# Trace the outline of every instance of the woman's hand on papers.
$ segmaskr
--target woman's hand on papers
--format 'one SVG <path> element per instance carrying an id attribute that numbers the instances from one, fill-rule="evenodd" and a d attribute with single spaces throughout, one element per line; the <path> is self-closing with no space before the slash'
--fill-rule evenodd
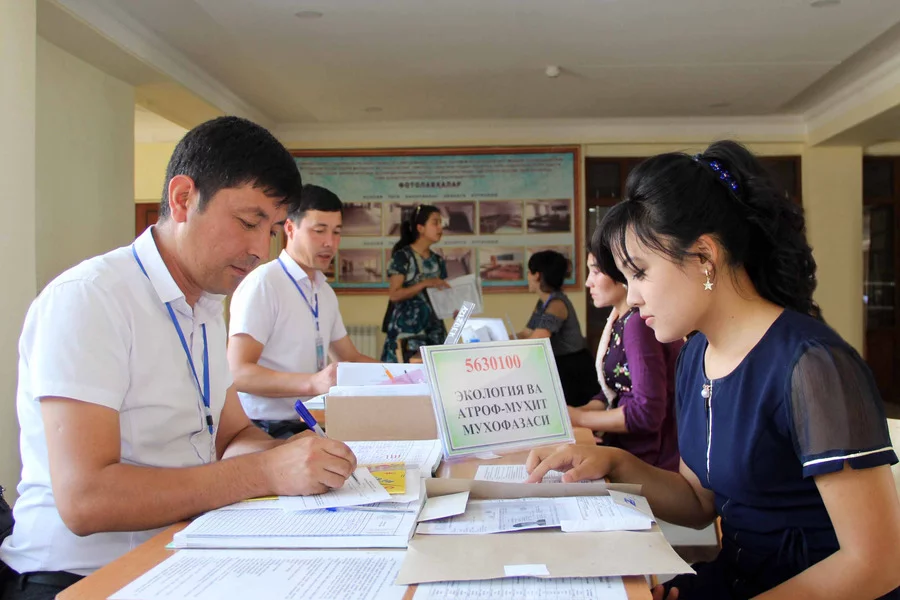
<path id="1" fill-rule="evenodd" d="M 423 281 L 426 288 L 432 287 L 433 288 L 437 288 L 438 290 L 449 289 L 451 286 L 444 280 L 440 278 L 431 278 Z"/>
<path id="2" fill-rule="evenodd" d="M 562 483 L 571 483 L 580 481 L 601 479 L 607 476 L 614 470 L 621 451 L 614 448 L 576 445 L 562 445 L 564 446 L 539 448 L 531 451 L 526 462 L 526 469 L 530 474 L 525 483 L 539 483 L 549 471 L 556 470 L 564 472 Z"/>
<path id="3" fill-rule="evenodd" d="M 261 456 L 271 495 L 297 496 L 318 494 L 342 487 L 344 483 L 355 471 L 357 464 L 356 457 L 347 445 L 339 441 L 326 438 L 303 436 L 294 436 L 285 443 L 265 452 Z"/>

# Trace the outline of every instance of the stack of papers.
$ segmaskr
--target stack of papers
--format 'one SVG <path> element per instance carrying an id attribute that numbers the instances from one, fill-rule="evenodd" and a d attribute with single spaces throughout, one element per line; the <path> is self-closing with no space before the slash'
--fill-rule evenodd
<path id="1" fill-rule="evenodd" d="M 354 363 L 340 362 L 337 367 L 336 382 L 336 387 L 354 387 L 392 384 L 397 385 L 402 385 L 418 383 L 427 383 L 427 374 L 423 364 L 379 363 Z"/>
<path id="2" fill-rule="evenodd" d="M 330 396 L 413 396 L 430 395 L 430 386 L 426 383 L 417 383 L 413 384 L 386 384 L 363 386 L 332 386 L 325 397 Z M 309 402 L 303 403 L 309 407 Z"/>
<path id="3" fill-rule="evenodd" d="M 626 600 L 627 595 L 622 578 L 616 577 L 539 579 L 530 577 L 513 577 L 490 580 L 463 581 L 419 584 L 415 596 L 415 600 L 505 600 L 513 598 L 539 598 L 543 600 Z"/>
<path id="4" fill-rule="evenodd" d="M 382 502 L 391 500 L 391 495 L 376 479 L 368 469 L 361 467 L 356 470 L 353 477 L 349 478 L 342 487 L 323 494 L 304 496 L 283 496 L 268 498 L 255 498 L 224 507 L 219 510 L 251 510 L 276 509 L 299 511 L 352 506 Z"/>
<path id="5" fill-rule="evenodd" d="M 610 490 L 609 496 L 584 496 L 572 497 L 469 500 L 462 514 L 420 523 L 416 531 L 420 534 L 449 535 L 476 535 L 520 531 L 545 528 L 560 528 L 566 532 L 647 530 L 652 528 L 654 520 L 648 505 L 643 497 Z M 433 510 L 428 501 L 422 511 L 427 513 Z"/>
<path id="6" fill-rule="evenodd" d="M 259 498 L 237 503 L 205 514 L 174 536 L 173 548 L 385 548 L 406 547 L 425 497 L 421 475 L 416 467 L 408 469 L 401 463 L 381 466 L 392 470 L 378 472 L 381 476 L 402 479 L 402 486 L 393 481 L 390 493 L 366 467 L 359 467 L 343 487 L 323 494 L 308 496 Z M 371 448 L 371 454 L 378 454 Z"/>
<path id="7" fill-rule="evenodd" d="M 404 555 L 401 551 L 338 551 L 186 550 L 175 554 L 111 596 L 109 600 L 170 600 L 174 598 L 190 598 L 194 600 L 242 600 L 261 597 L 261 590 L 267 600 L 286 600 L 299 598 L 321 600 L 340 598 L 364 600 L 401 600 L 408 587 L 393 585 Z"/>
<path id="8" fill-rule="evenodd" d="M 216 510 L 200 516 L 182 531 L 175 534 L 173 544 L 175 548 L 252 548 L 275 549 L 306 548 L 406 548 L 414 529 L 417 511 L 376 510 L 370 506 L 365 510 L 354 507 L 296 511 L 285 510 L 278 508 Z"/>
<path id="9" fill-rule="evenodd" d="M 427 374 L 424 365 L 416 364 L 381 363 L 357 363 L 339 362 L 337 368 L 336 385 L 331 387 L 328 393 L 316 396 L 304 401 L 304 405 L 310 410 L 325 410 L 327 396 L 411 396 L 430 395 Z"/>
<path id="10" fill-rule="evenodd" d="M 529 475 L 524 465 L 479 465 L 474 478 L 476 480 L 517 483 L 523 483 Z M 551 470 L 542 478 L 542 483 L 560 483 L 563 473 L 559 471 Z"/>
<path id="11" fill-rule="evenodd" d="M 368 466 L 389 463 L 404 463 L 407 469 L 417 469 L 423 476 L 428 477 L 436 471 L 442 458 L 442 448 L 440 440 L 402 440 L 400 441 L 350 441 L 346 443 L 357 457 L 358 465 Z"/>

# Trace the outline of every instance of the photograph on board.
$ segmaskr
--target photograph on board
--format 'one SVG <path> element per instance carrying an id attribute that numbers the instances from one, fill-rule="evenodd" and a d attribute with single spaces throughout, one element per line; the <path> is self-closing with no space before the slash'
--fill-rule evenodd
<path id="1" fill-rule="evenodd" d="M 416 203 L 402 203 L 392 202 L 385 205 L 385 209 L 383 212 L 383 236 L 399 237 L 401 222 L 409 218 L 411 212 L 415 209 Z"/>
<path id="2" fill-rule="evenodd" d="M 443 235 L 466 235 L 475 233 L 475 202 L 435 202 L 434 204 L 439 210 L 442 216 L 443 230 Z"/>
<path id="3" fill-rule="evenodd" d="M 517 282 L 525 279 L 524 270 L 524 247 L 493 247 L 491 248 L 481 248 L 478 252 L 480 277 L 485 281 L 502 281 Z"/>
<path id="4" fill-rule="evenodd" d="M 558 199 L 554 200 L 529 200 L 525 202 L 525 212 L 527 233 L 568 232 L 572 230 L 571 223 L 571 201 L 567 199 Z"/>
<path id="5" fill-rule="evenodd" d="M 339 281 L 343 283 L 377 283 L 383 281 L 382 272 L 382 249 L 341 249 L 338 258 L 340 265 Z"/>
<path id="6" fill-rule="evenodd" d="M 443 257 L 445 262 L 449 279 L 471 274 L 474 272 L 474 250 L 470 248 L 460 247 L 451 247 L 449 248 L 431 248 L 436 252 Z"/>
<path id="7" fill-rule="evenodd" d="M 479 201 L 479 233 L 483 235 L 494 234 L 521 234 L 523 230 L 523 204 L 521 200 L 502 200 L 498 201 Z"/>
<path id="8" fill-rule="evenodd" d="M 342 236 L 377 236 L 381 234 L 382 212 L 383 202 L 343 202 Z"/>

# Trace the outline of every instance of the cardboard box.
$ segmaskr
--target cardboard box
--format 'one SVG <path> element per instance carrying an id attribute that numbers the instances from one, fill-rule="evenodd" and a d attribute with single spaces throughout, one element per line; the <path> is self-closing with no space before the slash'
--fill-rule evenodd
<path id="1" fill-rule="evenodd" d="M 506 577 L 512 574 L 539 575 L 546 577 L 586 577 L 643 575 L 647 574 L 670 575 L 693 572 L 689 565 L 677 555 L 656 524 L 648 531 L 566 533 L 553 529 L 482 535 L 414 535 L 395 583 L 404 585 L 441 581 L 485 580 Z M 426 493 L 430 497 L 468 491 L 471 499 L 500 499 L 534 497 L 561 497 L 607 495 L 610 488 L 627 493 L 640 493 L 640 486 L 602 483 L 570 484 L 532 484 L 504 483 L 458 479 L 430 479 L 425 481 Z"/>
<path id="2" fill-rule="evenodd" d="M 343 441 L 429 440 L 439 439 L 432 402 L 430 396 L 328 396 L 326 400 L 325 419 L 327 435 L 332 438 Z"/>

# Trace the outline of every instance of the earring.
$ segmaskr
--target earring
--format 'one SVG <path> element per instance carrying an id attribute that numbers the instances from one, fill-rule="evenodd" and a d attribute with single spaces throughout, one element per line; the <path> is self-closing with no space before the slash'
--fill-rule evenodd
<path id="1" fill-rule="evenodd" d="M 704 284 L 704 290 L 707 291 L 712 291 L 714 284 L 711 280 L 710 277 L 710 273 L 708 269 L 705 270 L 706 280 Z"/>

